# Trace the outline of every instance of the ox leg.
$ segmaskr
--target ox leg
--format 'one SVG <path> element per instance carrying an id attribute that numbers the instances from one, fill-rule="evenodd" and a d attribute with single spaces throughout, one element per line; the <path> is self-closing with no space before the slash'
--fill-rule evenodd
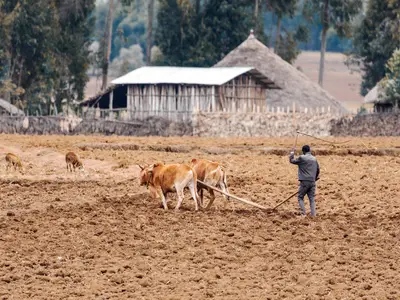
<path id="1" fill-rule="evenodd" d="M 229 197 L 225 195 L 223 195 L 223 196 L 226 201 L 224 201 L 224 208 L 226 208 L 227 203 L 230 202 L 231 202 L 232 208 L 232 210 L 235 210 L 234 206 L 234 202 L 229 200 Z M 219 185 L 221 190 L 227 193 L 229 193 L 229 192 L 228 188 L 224 182 L 220 182 Z"/>
<path id="2" fill-rule="evenodd" d="M 201 208 L 202 207 L 203 199 L 202 200 L 203 193 L 202 195 L 203 190 L 201 188 L 200 194 L 201 192 L 201 199 L 199 196 L 197 192 L 197 187 L 194 183 L 190 183 L 189 185 L 189 189 L 192 197 L 195 203 L 195 210 L 198 211 L 199 207 L 199 201 L 200 203 Z"/>
<path id="3" fill-rule="evenodd" d="M 166 194 L 165 194 L 161 191 L 157 193 L 159 194 L 159 195 L 162 200 L 162 203 L 165 210 L 168 210 L 168 207 L 166 198 Z"/>
<path id="4" fill-rule="evenodd" d="M 183 201 L 184 197 L 183 190 L 179 191 L 177 190 L 178 201 L 176 206 L 175 209 L 177 211 L 178 211 Z"/>
<path id="5" fill-rule="evenodd" d="M 215 199 L 215 195 L 213 190 L 212 189 L 208 189 L 210 195 L 210 199 L 208 204 L 206 208 L 207 209 L 209 209 L 212 205 Z"/>
<path id="6" fill-rule="evenodd" d="M 204 195 L 203 188 L 201 188 L 200 191 L 199 201 L 199 205 L 202 207 L 204 207 L 203 205 L 204 201 L 203 203 Z"/>

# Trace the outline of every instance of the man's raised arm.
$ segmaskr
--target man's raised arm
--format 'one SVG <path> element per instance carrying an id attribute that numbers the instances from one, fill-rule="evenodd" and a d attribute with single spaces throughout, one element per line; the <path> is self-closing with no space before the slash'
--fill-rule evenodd
<path id="1" fill-rule="evenodd" d="M 290 152 L 290 154 L 289 159 L 290 163 L 295 164 L 297 165 L 301 163 L 301 157 L 300 155 L 298 159 L 295 159 L 294 156 L 294 151 Z"/>

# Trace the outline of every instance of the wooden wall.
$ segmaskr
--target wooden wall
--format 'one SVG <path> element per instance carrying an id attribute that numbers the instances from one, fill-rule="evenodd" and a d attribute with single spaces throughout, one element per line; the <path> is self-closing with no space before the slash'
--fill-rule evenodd
<path id="1" fill-rule="evenodd" d="M 220 104 L 220 110 L 227 112 L 266 112 L 266 88 L 255 79 L 248 75 L 242 75 L 224 85 L 220 86 L 218 89 L 218 97 Z"/>
<path id="2" fill-rule="evenodd" d="M 127 109 L 130 120 L 138 119 L 141 120 L 151 116 L 161 116 L 171 120 L 182 121 L 191 118 L 191 114 L 196 111 L 209 112 L 259 112 L 266 111 L 266 88 L 249 75 L 242 75 L 227 83 L 221 86 L 187 85 L 132 85 L 128 86 L 127 95 Z"/>

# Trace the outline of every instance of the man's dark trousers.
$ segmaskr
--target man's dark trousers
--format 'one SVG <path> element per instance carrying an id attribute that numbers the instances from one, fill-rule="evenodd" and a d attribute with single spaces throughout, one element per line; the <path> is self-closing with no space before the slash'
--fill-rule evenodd
<path id="1" fill-rule="evenodd" d="M 311 216 L 316 216 L 315 200 L 315 196 L 316 184 L 314 181 L 300 181 L 300 184 L 298 192 L 298 200 L 301 211 L 301 214 L 305 216 L 306 214 L 306 210 L 304 204 L 304 199 L 305 195 L 307 195 L 309 199 L 310 202 Z"/>

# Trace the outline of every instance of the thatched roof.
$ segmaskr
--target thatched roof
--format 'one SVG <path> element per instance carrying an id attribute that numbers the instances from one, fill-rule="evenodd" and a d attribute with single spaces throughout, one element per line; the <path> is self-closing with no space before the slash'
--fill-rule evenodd
<path id="1" fill-rule="evenodd" d="M 385 103 L 388 101 L 386 100 L 385 100 L 383 95 L 385 91 L 378 85 L 375 86 L 375 87 L 370 90 L 364 98 L 364 103 L 368 104 L 373 103 L 373 104 L 378 103 Z"/>
<path id="2" fill-rule="evenodd" d="M 0 100 L 0 112 L 3 111 L 4 111 L 9 114 L 14 115 L 18 115 L 23 116 L 25 115 L 23 111 L 18 108 L 5 100 L 1 99 Z"/>
<path id="3" fill-rule="evenodd" d="M 83 100 L 78 104 L 81 106 L 92 106 L 96 104 L 101 100 L 104 95 L 108 94 L 117 87 L 113 84 L 109 86 L 104 90 L 98 92 L 95 95 Z"/>
<path id="4" fill-rule="evenodd" d="M 329 106 L 333 109 L 345 112 L 347 110 L 331 95 L 317 84 L 313 82 L 304 74 L 282 59 L 271 50 L 255 38 L 251 33 L 248 39 L 227 55 L 218 63 L 213 67 L 242 66 L 251 66 L 255 68 L 282 88 L 282 90 L 272 90 L 267 92 L 267 101 L 269 105 L 277 107 L 291 107 L 294 101 L 297 107 L 305 107 L 312 108 Z"/>

